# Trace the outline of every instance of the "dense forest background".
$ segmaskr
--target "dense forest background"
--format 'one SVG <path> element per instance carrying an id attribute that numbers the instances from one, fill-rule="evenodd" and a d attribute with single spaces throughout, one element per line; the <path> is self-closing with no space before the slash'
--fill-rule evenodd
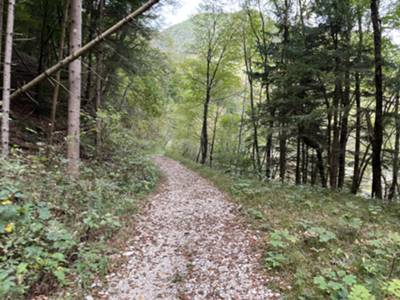
<path id="1" fill-rule="evenodd" d="M 397 205 L 400 189 L 398 180 L 400 143 L 399 87 L 400 43 L 397 39 L 400 20 L 400 3 L 389 0 L 269 0 L 203 1 L 197 14 L 183 23 L 162 30 L 156 20 L 164 1 L 116 0 L 26 0 L 22 1 L 0 1 L 3 73 L 2 128 L 2 159 L 0 163 L 0 297 L 13 298 L 44 294 L 60 286 L 79 285 L 79 290 L 61 292 L 73 297 L 87 289 L 98 276 L 106 274 L 110 266 L 104 254 L 110 252 L 110 242 L 140 206 L 141 200 L 156 184 L 159 175 L 149 158 L 150 154 L 166 152 L 191 164 L 187 159 L 212 168 L 226 176 L 247 179 L 236 186 L 235 194 L 245 195 L 254 184 L 258 192 L 251 194 L 259 206 L 249 208 L 249 214 L 258 220 L 265 220 L 260 193 L 288 200 L 276 190 L 284 187 L 289 200 L 294 224 L 279 223 L 279 231 L 274 231 L 276 242 L 265 263 L 270 270 L 288 272 L 295 283 L 293 297 L 327 295 L 335 299 L 346 299 L 356 282 L 363 284 L 356 292 L 372 293 L 382 298 L 390 287 L 398 292 L 400 281 L 390 282 L 400 274 L 397 265 L 398 248 Z M 43 80 L 31 88 L 22 91 L 18 89 L 144 5 L 151 4 L 114 33 L 107 36 L 66 67 L 42 76 Z M 310 260 L 299 258 L 304 251 L 328 252 L 319 263 L 330 268 L 294 271 L 294 264 L 310 265 Z M 294 235 L 301 228 L 319 238 L 318 243 L 298 246 L 295 258 L 285 253 L 300 239 Z M 324 207 L 329 210 L 318 225 L 310 225 L 311 214 Z M 344 256 L 339 270 L 328 247 Z M 341 216 L 347 231 L 338 228 L 336 210 L 347 211 Z M 335 205 L 319 203 L 319 196 L 333 200 L 341 199 Z M 308 196 L 317 199 L 318 207 L 305 200 Z M 368 258 L 346 254 L 368 252 Z M 376 236 L 363 236 L 372 228 Z M 271 209 L 283 204 L 274 203 L 267 203 Z M 10 94 L 16 91 L 18 95 L 12 98 L 8 109 Z M 228 10 L 233 2 L 236 8 L 234 12 Z M 354 198 L 348 193 L 357 194 L 364 198 Z M 305 288 L 309 280 L 315 285 Z"/>
<path id="2" fill-rule="evenodd" d="M 316 184 L 335 189 L 343 189 L 370 195 L 375 163 L 381 167 L 379 189 L 373 193 L 379 198 L 393 199 L 397 196 L 398 136 L 396 125 L 398 90 L 398 44 L 392 34 L 397 26 L 397 3 L 383 2 L 378 28 L 384 33 L 380 41 L 380 58 L 375 56 L 375 34 L 369 1 L 248 1 L 242 4 L 243 10 L 237 13 L 223 14 L 223 6 L 211 5 L 203 7 L 205 11 L 187 22 L 168 29 L 160 44 L 161 49 L 167 50 L 178 64 L 177 68 L 184 84 L 182 97 L 184 103 L 175 102 L 176 118 L 186 126 L 177 125 L 171 145 L 200 162 L 225 168 L 230 172 L 246 172 L 270 180 L 276 179 L 297 184 Z M 376 106 L 376 58 L 382 67 L 382 107 Z M 379 159 L 374 159 L 375 147 L 381 148 Z M 381 136 L 380 146 L 374 144 L 378 139 L 377 130 Z M 205 125 L 208 129 L 208 138 L 203 133 Z"/>

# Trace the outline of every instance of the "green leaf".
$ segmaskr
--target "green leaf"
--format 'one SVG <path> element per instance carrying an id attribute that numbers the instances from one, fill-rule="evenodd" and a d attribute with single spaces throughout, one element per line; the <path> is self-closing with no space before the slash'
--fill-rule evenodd
<path id="1" fill-rule="evenodd" d="M 65 272 L 63 268 L 60 267 L 56 269 L 53 273 L 54 275 L 61 284 L 65 284 L 66 283 L 65 276 Z"/>
<path id="2" fill-rule="evenodd" d="M 20 263 L 17 267 L 17 274 L 22 274 L 26 273 L 28 268 L 28 264 L 26 263 Z"/>
<path id="3" fill-rule="evenodd" d="M 357 278 L 353 275 L 347 275 L 342 278 L 344 279 L 342 279 L 345 284 L 349 286 L 352 286 L 357 283 Z"/>
<path id="4" fill-rule="evenodd" d="M 318 289 L 325 290 L 328 288 L 328 284 L 323 276 L 318 276 L 313 278 L 315 279 L 313 280 L 314 284 L 315 284 L 320 288 Z"/>
<path id="5" fill-rule="evenodd" d="M 354 285 L 349 295 L 348 300 L 375 300 L 375 297 L 372 295 L 371 294 L 368 289 L 361 285 Z"/>
<path id="6" fill-rule="evenodd" d="M 39 218 L 44 221 L 48 220 L 49 219 L 50 219 L 51 214 L 49 209 L 46 207 L 41 207 L 39 210 Z"/>

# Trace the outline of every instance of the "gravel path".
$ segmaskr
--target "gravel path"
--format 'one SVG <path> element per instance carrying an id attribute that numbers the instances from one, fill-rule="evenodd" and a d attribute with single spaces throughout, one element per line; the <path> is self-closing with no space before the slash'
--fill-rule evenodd
<path id="1" fill-rule="evenodd" d="M 148 206 L 138 221 L 134 238 L 128 251 L 125 255 L 129 256 L 129 262 L 119 273 L 108 276 L 109 286 L 108 290 L 103 292 L 104 299 L 126 300 L 181 299 L 278 299 L 279 295 L 273 293 L 267 288 L 268 280 L 260 268 L 260 254 L 255 251 L 258 237 L 238 215 L 236 206 L 227 200 L 223 194 L 204 179 L 173 160 L 163 157 L 157 157 L 156 162 L 166 177 L 159 192 L 152 197 Z"/>

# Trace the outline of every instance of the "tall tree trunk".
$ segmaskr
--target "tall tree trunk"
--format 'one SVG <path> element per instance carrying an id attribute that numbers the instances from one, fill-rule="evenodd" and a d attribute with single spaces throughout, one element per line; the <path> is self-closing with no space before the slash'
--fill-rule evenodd
<path id="1" fill-rule="evenodd" d="M 316 154 L 312 153 L 311 160 L 311 185 L 314 186 L 316 182 L 317 169 L 315 163 L 315 155 Z"/>
<path id="2" fill-rule="evenodd" d="M 4 0 L 0 0 L 0 61 L 4 61 L 2 59 L 2 55 L 3 37 L 3 33 L 4 11 Z"/>
<path id="3" fill-rule="evenodd" d="M 236 168 L 238 167 L 241 154 L 242 144 L 242 140 L 244 124 L 244 120 L 246 101 L 246 90 L 243 97 L 242 105 L 242 109 L 240 123 L 239 131 L 238 136 L 237 155 L 236 164 Z"/>
<path id="4" fill-rule="evenodd" d="M 55 76 L 55 85 L 52 98 L 52 106 L 49 127 L 48 140 L 48 144 L 52 146 L 54 132 L 56 121 L 58 101 L 59 97 L 60 89 L 61 73 L 60 69 Z M 63 18 L 61 26 L 61 31 L 58 58 L 60 61 L 64 56 L 64 49 L 65 45 L 66 31 L 68 23 L 68 14 L 69 10 L 70 0 L 65 0 L 65 6 Z"/>
<path id="5" fill-rule="evenodd" d="M 272 175 L 273 159 L 272 161 L 273 147 L 273 133 L 274 123 L 273 119 L 275 115 L 274 109 L 270 109 L 270 116 L 271 120 L 269 123 L 269 127 L 267 128 L 268 134 L 267 132 L 266 143 L 266 177 L 267 179 L 271 179 Z M 270 103 L 269 99 L 268 101 L 267 99 L 267 103 Z"/>
<path id="6" fill-rule="evenodd" d="M 48 46 L 48 39 L 47 34 L 48 36 L 47 29 L 49 25 L 48 24 L 48 16 L 49 12 L 48 5 L 48 0 L 40 0 L 41 3 L 39 4 L 40 10 L 43 14 L 41 16 L 41 20 L 42 20 L 40 33 L 39 50 L 39 55 L 37 69 L 36 74 L 38 75 L 42 73 L 44 69 L 46 64 L 46 60 L 48 56 L 47 50 Z M 36 94 L 38 99 L 42 99 L 42 86 L 43 85 L 39 84 L 36 87 Z"/>
<path id="7" fill-rule="evenodd" d="M 323 151 L 321 146 L 317 141 L 310 138 L 305 135 L 301 136 L 301 129 L 300 132 L 300 136 L 305 144 L 315 150 L 317 154 L 317 165 L 319 172 L 321 184 L 322 187 L 327 187 L 327 183 L 326 181 L 324 164 L 323 157 Z"/>
<path id="8" fill-rule="evenodd" d="M 287 74 L 287 50 L 289 42 L 289 4 L 288 0 L 285 0 L 284 3 L 285 6 L 283 28 L 284 26 L 283 35 L 283 44 L 281 56 L 281 62 L 282 68 Z M 280 142 L 279 140 L 280 148 L 280 159 L 279 157 L 280 165 L 280 178 L 283 183 L 285 181 L 286 171 L 287 149 L 287 140 L 285 124 L 283 122 L 280 134 Z M 285 80 L 282 87 L 284 91 L 290 90 L 286 81 Z"/>
<path id="9" fill-rule="evenodd" d="M 267 38 L 268 40 L 267 24 L 265 16 L 262 12 L 260 3 L 262 2 L 258 1 L 258 11 L 259 23 L 260 27 L 255 26 L 254 17 L 248 5 L 246 9 L 248 17 L 252 32 L 255 38 L 256 42 L 257 49 L 262 60 L 263 70 L 263 79 L 261 88 L 265 88 L 266 98 L 266 104 L 269 105 L 270 103 L 269 80 L 269 62 L 268 51 L 266 51 L 268 47 Z M 273 136 L 272 132 L 274 124 L 273 117 L 274 113 L 273 108 L 269 109 L 271 115 L 271 119 L 269 122 L 269 128 L 267 128 L 266 145 L 265 155 L 266 159 L 266 167 L 265 174 L 267 179 L 271 179 L 272 171 L 272 158 Z M 259 173 L 262 169 L 261 162 L 259 159 Z M 244 41 L 246 38 L 245 33 L 244 35 Z M 257 157 L 260 157 L 259 153 Z"/>
<path id="10" fill-rule="evenodd" d="M 285 127 L 284 129 L 285 124 L 282 124 L 283 126 L 280 133 L 279 141 L 280 153 L 279 158 L 280 174 L 280 178 L 281 182 L 284 182 L 285 180 L 286 174 L 286 170 L 287 150 L 287 144 L 286 139 L 287 141 Z"/>
<path id="11" fill-rule="evenodd" d="M 356 123 L 355 128 L 356 132 L 355 141 L 354 164 L 351 193 L 357 194 L 358 190 L 358 185 L 360 174 L 361 135 L 361 76 L 358 70 L 355 75 L 355 91 L 356 113 Z M 360 10 L 358 13 L 358 34 L 359 36 L 358 47 L 357 61 L 360 65 L 362 57 L 363 39 L 362 18 L 362 14 Z"/>
<path id="12" fill-rule="evenodd" d="M 243 49 L 246 71 L 247 79 L 249 84 L 250 100 L 251 117 L 251 121 L 253 132 L 253 157 L 252 157 L 254 169 L 255 173 L 260 173 L 260 169 L 261 165 L 259 149 L 258 136 L 258 127 L 256 117 L 255 105 L 254 100 L 254 93 L 252 65 L 252 60 L 250 54 L 248 53 L 248 49 L 247 42 L 245 34 L 243 36 Z"/>
<path id="13" fill-rule="evenodd" d="M 316 148 L 318 149 L 315 149 L 317 153 L 317 161 L 320 178 L 321 182 L 321 186 L 325 188 L 326 186 L 327 188 L 327 182 L 326 182 L 324 166 L 323 161 L 323 153 L 321 149 L 320 148 Z"/>
<path id="14" fill-rule="evenodd" d="M 394 199 L 396 195 L 396 191 L 398 184 L 399 161 L 400 141 L 400 127 L 399 106 L 399 93 L 397 93 L 395 100 L 395 120 L 396 126 L 395 147 L 393 157 L 392 178 L 392 182 L 389 191 L 388 199 L 390 200 Z"/>
<path id="15" fill-rule="evenodd" d="M 374 34 L 374 51 L 375 73 L 376 103 L 375 112 L 375 120 L 372 157 L 372 171 L 373 175 L 372 184 L 372 197 L 380 199 L 382 198 L 382 182 L 381 175 L 382 177 L 381 161 L 383 137 L 383 128 L 382 124 L 383 114 L 383 89 L 382 66 L 383 65 L 381 49 L 381 21 L 379 15 L 379 0 L 371 0 L 371 16 Z"/>
<path id="16" fill-rule="evenodd" d="M 334 92 L 332 105 L 333 113 L 333 122 L 332 126 L 333 136 L 331 143 L 330 160 L 330 187 L 333 189 L 337 189 L 338 177 L 339 138 L 340 130 L 339 126 L 340 108 L 341 91 L 342 89 L 341 84 L 340 73 L 339 68 L 340 70 L 341 60 L 338 52 L 339 46 L 338 35 L 336 32 L 333 36 L 335 52 L 335 88 Z"/>
<path id="17" fill-rule="evenodd" d="M 206 96 L 203 108 L 203 121 L 200 140 L 200 162 L 203 166 L 205 164 L 207 159 L 208 153 L 208 114 L 211 95 L 211 91 L 210 91 L 209 87 L 207 87 Z"/>
<path id="18" fill-rule="evenodd" d="M 99 115 L 99 111 L 101 110 L 102 104 L 102 92 L 103 86 L 102 82 L 103 70 L 103 58 L 102 47 L 99 47 L 97 55 L 96 76 L 96 154 L 98 158 L 101 154 L 102 148 L 102 121 Z M 99 18 L 98 22 L 101 26 L 103 17 L 105 2 L 105 0 L 100 0 L 99 9 Z"/>
<path id="19" fill-rule="evenodd" d="M 308 147 L 307 145 L 303 143 L 302 152 L 303 152 L 302 163 L 302 184 L 304 184 L 304 185 L 308 183 L 308 161 L 309 157 L 308 156 Z"/>
<path id="20" fill-rule="evenodd" d="M 86 84 L 84 92 L 84 95 L 82 99 L 82 106 L 84 107 L 89 104 L 89 102 L 93 100 L 92 98 L 93 90 L 92 86 L 93 76 L 93 51 L 89 51 L 87 55 L 86 80 Z M 100 16 L 100 11 L 97 11 L 100 7 L 97 7 L 98 1 L 99 0 L 95 0 L 90 3 L 90 8 L 87 17 L 88 23 L 87 21 L 88 33 L 88 41 L 91 41 L 93 39 L 97 26 L 97 22 Z M 96 66 L 96 72 L 97 70 L 97 64 Z M 96 87 L 97 89 L 97 82 Z"/>
<path id="21" fill-rule="evenodd" d="M 82 69 L 80 57 L 69 64 L 69 82 L 70 92 L 68 106 L 68 134 L 67 141 L 68 145 L 67 149 L 68 167 L 68 174 L 77 177 L 79 174 L 80 150 L 80 117 L 81 95 L 81 71 Z M 71 0 L 71 15 L 70 42 L 70 54 L 74 53 L 81 47 L 82 37 L 82 18 L 81 14 L 82 8 L 82 0 Z"/>
<path id="22" fill-rule="evenodd" d="M 213 158 L 215 142 L 216 139 L 217 127 L 220 111 L 219 112 L 219 107 L 217 106 L 215 118 L 214 117 L 213 132 L 212 139 L 210 147 L 210 160 L 209 158 L 210 168 L 214 167 L 213 166 Z"/>
<path id="23" fill-rule="evenodd" d="M 298 129 L 297 145 L 296 158 L 296 174 L 295 181 L 296 185 L 300 185 L 301 183 L 301 144 L 300 129 Z"/>
<path id="24" fill-rule="evenodd" d="M 6 158 L 9 154 L 9 125 L 10 103 L 11 81 L 11 74 L 12 52 L 13 43 L 14 25 L 14 16 L 15 0 L 8 0 L 8 12 L 6 33 L 5 48 L 4 60 L 3 79 L 3 96 L 2 103 L 3 107 L 2 112 L 2 156 Z"/>
<path id="25" fill-rule="evenodd" d="M 348 23 L 345 34 L 346 51 L 345 58 L 345 65 L 344 86 L 344 90 L 342 99 L 343 116 L 342 116 L 340 136 L 339 147 L 339 165 L 338 184 L 338 188 L 341 189 L 343 188 L 346 174 L 346 157 L 348 137 L 348 121 L 351 108 L 350 97 L 350 84 L 351 86 L 350 77 L 350 54 L 349 50 L 351 46 L 350 42 L 352 26 L 348 20 Z"/>

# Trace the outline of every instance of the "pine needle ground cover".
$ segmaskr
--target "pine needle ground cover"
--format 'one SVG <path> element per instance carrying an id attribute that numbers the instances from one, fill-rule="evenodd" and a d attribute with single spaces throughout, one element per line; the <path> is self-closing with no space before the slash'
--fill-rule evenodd
<path id="1" fill-rule="evenodd" d="M 144 195 L 151 191 L 157 182 L 158 174 L 151 162 L 137 148 L 123 154 L 116 152 L 100 163 L 93 162 L 89 164 L 83 163 L 79 180 L 72 180 L 65 175 L 65 161 L 55 158 L 50 161 L 41 156 L 24 156 L 16 154 L 13 158 L 6 161 L 0 161 L 0 299 L 18 299 L 36 295 L 52 293 L 62 286 L 64 291 L 62 299 L 76 299 L 83 297 L 81 293 L 90 286 L 96 277 L 106 274 L 110 266 L 109 255 L 116 251 L 116 245 L 111 242 L 117 234 L 132 221 Z"/>
<path id="2" fill-rule="evenodd" d="M 343 193 L 336 193 L 329 190 L 308 186 L 300 187 L 284 185 L 277 183 L 266 183 L 255 179 L 238 177 L 229 175 L 220 170 L 210 169 L 196 164 L 191 161 L 176 155 L 171 155 L 212 182 L 242 206 L 242 211 L 265 236 L 263 263 L 267 272 L 274 274 L 279 278 L 274 287 L 285 295 L 285 299 L 348 299 L 352 300 L 375 299 L 400 299 L 400 269 L 398 259 L 400 251 L 400 227 L 399 222 L 400 210 L 397 204 L 384 205 L 379 202 Z"/>

